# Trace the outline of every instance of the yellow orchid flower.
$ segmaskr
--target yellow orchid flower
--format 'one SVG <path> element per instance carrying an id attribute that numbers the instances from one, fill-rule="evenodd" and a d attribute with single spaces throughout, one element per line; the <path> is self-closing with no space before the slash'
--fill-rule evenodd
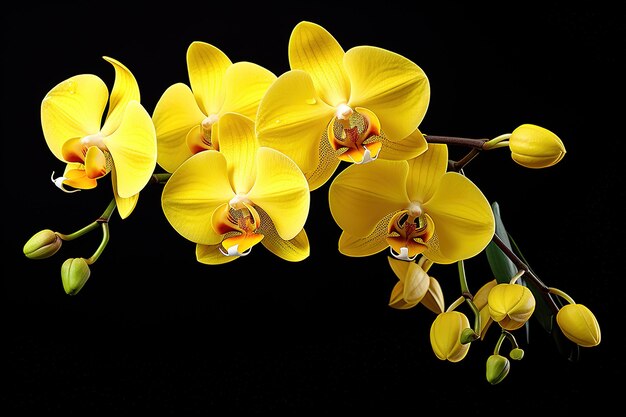
<path id="1" fill-rule="evenodd" d="M 67 164 L 63 175 L 52 180 L 61 190 L 68 192 L 95 188 L 98 180 L 111 172 L 114 193 L 120 215 L 125 219 L 134 209 L 139 193 L 149 181 L 155 169 L 157 152 L 155 130 L 150 116 L 140 103 L 140 92 L 133 74 L 117 60 L 107 57 L 102 57 L 113 65 L 115 70 L 115 81 L 110 96 L 106 85 L 97 75 L 83 74 L 72 77 L 58 84 L 47 93 L 41 104 L 41 121 L 44 137 L 49 148 L 56 157 Z M 108 112 L 103 125 L 101 121 L 108 102 Z M 71 186 L 76 190 L 68 190 L 64 186 Z"/>
<path id="2" fill-rule="evenodd" d="M 329 188 L 329 203 L 332 216 L 342 231 L 339 242 L 339 251 L 345 255 L 357 257 L 373 255 L 389 247 L 393 256 L 402 260 L 413 260 L 420 253 L 435 263 L 447 264 L 472 257 L 482 251 L 490 241 L 496 228 L 491 206 L 478 187 L 466 177 L 456 172 L 446 172 L 448 160 L 447 145 L 430 144 L 426 152 L 408 161 L 379 160 L 363 165 L 352 164 L 335 177 Z"/>
<path id="3" fill-rule="evenodd" d="M 512 331 L 518 329 L 524 325 L 532 315 L 535 309 L 536 301 L 530 289 L 524 285 L 518 284 L 500 283 L 491 288 L 488 294 L 488 306 L 490 317 L 504 329 Z"/>
<path id="4" fill-rule="evenodd" d="M 219 49 L 210 44 L 197 41 L 191 43 L 188 48 L 186 57 L 190 87 L 183 83 L 177 83 L 171 86 L 165 91 L 156 104 L 152 117 L 156 130 L 158 145 L 158 164 L 171 174 L 184 161 L 194 154 L 204 150 L 220 150 L 217 125 L 222 115 L 232 112 L 238 113 L 254 119 L 262 96 L 276 77 L 273 73 L 256 64 L 245 61 L 234 63 Z"/>
<path id="5" fill-rule="evenodd" d="M 311 22 L 303 21 L 296 25 L 289 40 L 289 59 L 291 70 L 281 75 L 270 87 L 261 101 L 257 115 L 257 134 L 262 145 L 272 147 L 288 155 L 300 166 L 308 180 L 311 190 L 315 190 L 329 180 L 342 160 L 351 163 L 364 163 L 377 159 L 409 159 L 423 152 L 428 144 L 417 128 L 426 113 L 430 97 L 429 81 L 422 69 L 407 58 L 387 50 L 371 46 L 357 46 L 345 52 L 336 39 L 322 27 Z"/>
<path id="6" fill-rule="evenodd" d="M 219 125 L 220 151 L 208 150 L 191 156 L 173 173 L 164 187 L 162 195 L 162 208 L 167 219 L 177 232 L 187 239 L 196 243 L 196 256 L 199 262 L 209 264 L 222 264 L 249 254 L 252 247 L 260 242 L 271 252 L 287 261 L 301 261 L 309 255 L 309 243 L 304 228 L 310 204 L 310 194 L 305 177 L 295 163 L 285 155 L 271 148 L 259 146 L 255 133 L 253 120 L 237 113 L 227 113 L 221 116 Z"/>

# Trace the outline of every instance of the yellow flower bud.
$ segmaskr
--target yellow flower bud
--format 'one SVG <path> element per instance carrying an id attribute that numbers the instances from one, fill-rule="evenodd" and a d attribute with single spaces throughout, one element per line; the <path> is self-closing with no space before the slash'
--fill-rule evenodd
<path id="1" fill-rule="evenodd" d="M 486 333 L 493 321 L 489 313 L 488 304 L 488 296 L 492 288 L 497 285 L 497 281 L 494 279 L 487 282 L 477 291 L 472 300 L 474 304 L 479 311 L 481 320 L 480 333 L 480 338 L 484 339 Z"/>
<path id="2" fill-rule="evenodd" d="M 76 295 L 82 288 L 90 277 L 90 270 L 89 266 L 84 258 L 69 258 L 62 264 L 61 271 L 62 281 L 65 292 L 70 295 Z"/>
<path id="3" fill-rule="evenodd" d="M 489 314 L 494 321 L 499 323 L 501 327 L 507 330 L 515 330 L 523 326 L 531 316 L 534 311 L 536 303 L 535 299 L 531 291 L 525 286 L 518 284 L 501 283 L 493 287 L 489 293 L 488 298 L 488 302 Z"/>
<path id="4" fill-rule="evenodd" d="M 556 317 L 557 323 L 564 334 L 568 339 L 581 346 L 586 347 L 593 347 L 599 344 L 601 339 L 601 333 L 599 325 L 593 313 L 585 306 L 581 304 L 567 304 L 559 310 Z"/>
<path id="5" fill-rule="evenodd" d="M 419 303 L 428 291 L 430 283 L 430 278 L 426 272 L 416 262 L 408 262 L 389 257 L 389 262 L 394 272 L 399 280 L 394 287 L 390 297 L 389 306 L 396 309 L 408 309 L 413 307 Z"/>
<path id="6" fill-rule="evenodd" d="M 430 333 L 430 339 L 432 348 L 436 356 L 441 360 L 447 360 L 451 362 L 458 362 L 462 360 L 468 352 L 471 343 L 461 344 L 461 337 L 464 330 L 470 327 L 468 318 L 463 313 L 455 311 L 451 311 L 438 314 L 431 326 Z"/>
<path id="7" fill-rule="evenodd" d="M 26 243 L 23 248 L 23 253 L 30 259 L 44 259 L 52 256 L 59 250 L 62 244 L 62 240 L 56 233 L 49 229 L 44 229 L 32 236 Z"/>
<path id="8" fill-rule="evenodd" d="M 508 375 L 510 368 L 510 364 L 509 360 L 505 357 L 498 354 L 495 354 L 490 356 L 487 360 L 486 365 L 486 377 L 488 382 L 493 385 L 500 383 Z"/>
<path id="9" fill-rule="evenodd" d="M 443 293 L 441 287 L 439 283 L 434 277 L 430 276 L 430 282 L 429 287 L 427 292 L 421 301 L 421 305 L 422 305 L 434 313 L 439 314 L 443 312 L 445 307 L 445 302 Z"/>
<path id="10" fill-rule="evenodd" d="M 542 127 L 531 124 L 523 124 L 515 129 L 512 133 L 509 139 L 509 146 L 512 158 L 518 164 L 528 168 L 544 168 L 552 166 L 559 162 L 564 156 L 566 152 L 564 145 L 560 138 L 550 131 Z"/>

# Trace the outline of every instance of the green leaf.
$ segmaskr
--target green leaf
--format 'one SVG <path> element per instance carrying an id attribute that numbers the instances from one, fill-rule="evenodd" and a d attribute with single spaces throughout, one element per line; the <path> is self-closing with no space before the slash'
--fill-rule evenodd
<path id="1" fill-rule="evenodd" d="M 498 283 L 509 283 L 511 279 L 518 271 L 517 267 L 515 265 L 501 249 L 492 241 L 487 246 L 485 250 L 488 261 L 493 274 Z M 498 202 L 494 202 L 492 205 L 495 221 L 495 234 L 505 243 L 507 247 L 511 248 L 511 244 L 509 240 L 508 234 L 501 219 Z"/>

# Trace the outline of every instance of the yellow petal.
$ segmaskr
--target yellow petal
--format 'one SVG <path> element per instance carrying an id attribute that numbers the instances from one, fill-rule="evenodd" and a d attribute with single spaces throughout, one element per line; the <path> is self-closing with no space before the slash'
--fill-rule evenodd
<path id="1" fill-rule="evenodd" d="M 289 40 L 289 60 L 291 69 L 298 69 L 303 70 L 311 74 L 316 89 L 324 101 L 334 107 L 338 105 L 347 103 L 350 96 L 350 82 L 343 65 L 344 50 L 332 35 L 325 29 L 314 23 L 303 21 L 296 25 Z"/>
<path id="2" fill-rule="evenodd" d="M 135 78 L 128 68 L 115 59 L 107 57 L 102 57 L 107 61 L 113 65 L 115 70 L 115 79 L 114 84 L 109 101 L 109 110 L 104 124 L 101 131 L 104 136 L 112 134 L 119 126 L 122 121 L 127 104 L 131 101 L 140 101 L 140 92 L 137 82 Z"/>
<path id="3" fill-rule="evenodd" d="M 400 140 L 408 136 L 416 129 L 423 119 L 429 104 L 430 94 L 429 80 L 423 70 L 413 62 L 398 54 L 384 49 L 370 46 L 358 46 L 347 51 L 344 58 L 344 63 L 352 87 L 349 106 L 362 106 L 368 108 L 376 114 L 381 122 L 383 132 L 391 141 Z"/>
<path id="4" fill-rule="evenodd" d="M 340 236 L 338 248 L 339 252 L 344 255 L 354 257 L 367 257 L 379 253 L 389 247 L 385 239 L 386 233 L 386 224 L 381 227 L 375 229 L 375 232 L 366 237 L 362 238 L 352 236 L 345 232 L 342 232 Z"/>
<path id="5" fill-rule="evenodd" d="M 280 237 L 285 240 L 293 239 L 303 228 L 308 215 L 310 203 L 310 193 L 306 179 L 295 163 L 283 154 L 271 148 L 261 147 L 257 153 L 257 164 L 258 170 L 255 183 L 248 194 L 249 199 L 264 210 L 272 220 Z"/>
<path id="6" fill-rule="evenodd" d="M 66 178 L 63 182 L 63 184 L 74 188 L 81 189 L 94 189 L 97 185 L 96 179 L 90 178 L 87 175 L 84 165 L 75 163 L 71 163 L 66 165 L 65 171 L 63 176 Z"/>
<path id="7" fill-rule="evenodd" d="M 106 137 L 104 141 L 112 156 L 117 173 L 118 190 L 120 197 L 129 197 L 140 192 L 150 179 L 156 167 L 157 149 L 155 129 L 150 116 L 140 103 L 136 101 L 132 101 L 127 104 L 121 124 L 113 134 Z"/>
<path id="8" fill-rule="evenodd" d="M 210 245 L 216 242 L 216 233 L 211 226 L 213 213 L 217 208 L 226 203 L 234 196 L 226 171 L 226 161 L 223 155 L 217 151 L 208 150 L 194 155 L 184 162 L 172 175 L 164 187 L 162 195 L 162 207 L 166 218 L 176 231 L 188 240 L 198 243 Z"/>
<path id="9" fill-rule="evenodd" d="M 225 100 L 219 113 L 234 112 L 242 114 L 254 120 L 256 117 L 258 106 L 263 96 L 269 87 L 278 78 L 272 72 L 256 64 L 248 62 L 238 62 L 228 67 L 224 75 Z"/>
<path id="10" fill-rule="evenodd" d="M 329 189 L 329 204 L 332 216 L 342 230 L 356 237 L 365 237 L 373 231 L 379 221 L 388 214 L 408 207 L 409 201 L 406 191 L 406 181 L 408 170 L 408 164 L 404 161 L 396 161 L 377 160 L 363 165 L 351 165 L 338 174 L 332 182 Z"/>
<path id="11" fill-rule="evenodd" d="M 317 168 L 315 170 L 307 172 L 305 175 L 309 184 L 310 191 L 314 191 L 326 183 L 334 174 L 341 162 L 341 160 L 337 158 L 335 151 L 331 146 L 327 138 L 327 133 L 324 133 L 323 137 L 319 144 L 318 155 L 319 160 Z"/>
<path id="12" fill-rule="evenodd" d="M 460 344 L 460 337 L 464 329 L 469 328 L 469 320 L 463 313 L 456 311 L 448 311 L 438 315 L 431 325 L 430 334 L 431 345 L 436 356 L 441 360 L 447 360 L 451 362 L 458 362 L 464 358 L 468 352 L 471 343 Z"/>
<path id="13" fill-rule="evenodd" d="M 97 179 L 103 177 L 107 172 L 106 156 L 102 150 L 95 146 L 91 146 L 87 151 L 85 158 L 85 169 L 86 173 L 89 178 Z"/>
<path id="14" fill-rule="evenodd" d="M 218 114 L 224 101 L 225 92 L 223 88 L 224 75 L 227 69 L 232 63 L 230 59 L 219 49 L 214 46 L 204 42 L 195 41 L 190 44 L 187 53 L 187 62 L 189 78 L 191 87 L 198 105 L 205 115 Z"/>
<path id="15" fill-rule="evenodd" d="M 428 275 L 417 263 L 404 261 L 389 257 L 388 256 L 388 261 L 395 274 L 403 284 L 403 289 L 402 298 L 409 304 L 415 305 L 420 302 L 428 290 L 430 282 L 430 279 Z"/>
<path id="16" fill-rule="evenodd" d="M 381 141 L 383 145 L 378 158 L 390 160 L 408 160 L 416 157 L 426 152 L 428 145 L 422 133 L 417 128 L 410 135 L 403 139 L 398 141 L 390 141 L 384 136 L 381 137 Z"/>
<path id="17" fill-rule="evenodd" d="M 64 161 L 62 154 L 62 146 L 68 139 L 79 138 L 100 132 L 102 116 L 108 100 L 108 90 L 104 82 L 95 75 L 84 74 L 72 77 L 58 84 L 47 93 L 41 104 L 41 123 L 45 140 L 50 150 L 59 160 Z"/>
<path id="18" fill-rule="evenodd" d="M 281 75 L 268 89 L 259 106 L 256 122 L 257 135 L 261 146 L 267 146 L 279 150 L 294 160 L 306 175 L 314 171 L 318 165 L 319 159 L 318 155 L 319 143 L 334 112 L 334 108 L 327 105 L 320 99 L 316 92 L 310 75 L 300 70 L 292 70 Z"/>
<path id="19" fill-rule="evenodd" d="M 567 304 L 558 311 L 556 318 L 558 325 L 568 339 L 581 346 L 586 347 L 593 347 L 599 345 L 601 338 L 601 332 L 599 324 L 594 314 L 585 306 L 581 304 Z"/>
<path id="20" fill-rule="evenodd" d="M 488 300 L 488 296 L 492 288 L 493 288 L 498 284 L 497 280 L 493 279 L 483 285 L 475 294 L 472 299 L 475 306 L 480 310 L 487 305 Z"/>
<path id="21" fill-rule="evenodd" d="M 287 261 L 294 262 L 298 262 L 307 258 L 310 254 L 310 244 L 305 229 L 302 229 L 294 238 L 287 240 L 282 239 L 278 234 L 271 220 L 267 214 L 260 210 L 261 220 L 261 231 L 266 237 L 260 242 L 265 248 L 277 256 Z"/>
<path id="22" fill-rule="evenodd" d="M 400 280 L 392 289 L 388 305 L 393 308 L 396 309 L 404 310 L 412 308 L 419 303 L 409 303 L 403 298 L 404 290 L 404 285 Z"/>
<path id="23" fill-rule="evenodd" d="M 437 314 L 444 312 L 445 306 L 445 302 L 443 292 L 441 287 L 439 283 L 435 278 L 431 276 L 428 290 L 424 297 L 422 298 L 421 303 L 423 305 L 431 311 Z"/>
<path id="24" fill-rule="evenodd" d="M 211 265 L 218 265 L 227 263 L 239 258 L 241 256 L 225 256 L 220 250 L 221 244 L 210 245 L 196 244 L 196 259 L 201 263 Z"/>
<path id="25" fill-rule="evenodd" d="M 424 204 L 424 209 L 432 218 L 434 222 L 439 245 L 438 249 L 432 249 L 430 245 L 424 256 L 428 256 L 431 250 L 438 251 L 446 258 L 458 260 L 467 259 L 480 253 L 492 239 L 495 228 L 495 223 L 492 210 L 488 201 L 477 186 L 467 178 L 455 172 L 449 172 L 443 175 L 439 188 L 428 202 Z"/>
<path id="26" fill-rule="evenodd" d="M 117 189 L 117 175 L 114 167 L 111 171 L 111 177 L 113 188 L 114 195 L 116 202 L 116 206 L 119 214 L 122 219 L 126 219 L 134 210 L 137 204 L 139 196 L 139 193 L 129 197 L 125 198 L 119 196 Z"/>
<path id="27" fill-rule="evenodd" d="M 163 94 L 156 105 L 152 117 L 155 128 L 158 146 L 157 163 L 171 174 L 184 161 L 192 155 L 186 143 L 186 138 L 189 131 L 200 124 L 206 116 L 199 108 L 189 87 L 181 82 L 169 87 Z"/>
<path id="28" fill-rule="evenodd" d="M 220 143 L 220 151 L 226 159 L 229 178 L 230 178 L 235 192 L 245 194 L 249 192 L 254 183 L 256 174 L 256 164 L 257 150 L 259 146 L 255 133 L 254 122 L 252 119 L 236 113 L 225 113 L 220 119 L 218 124 Z"/>
<path id="29" fill-rule="evenodd" d="M 423 204 L 429 201 L 439 186 L 441 179 L 447 170 L 448 162 L 448 150 L 446 145 L 440 144 L 428 144 L 427 150 L 415 158 L 408 161 L 409 167 L 409 174 L 407 180 L 407 192 L 411 201 L 419 202 Z"/>

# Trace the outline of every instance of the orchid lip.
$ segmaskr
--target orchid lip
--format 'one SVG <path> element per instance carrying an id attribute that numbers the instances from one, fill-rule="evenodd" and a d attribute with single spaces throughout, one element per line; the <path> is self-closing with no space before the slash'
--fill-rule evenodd
<path id="1" fill-rule="evenodd" d="M 61 190 L 66 193 L 72 193 L 76 192 L 81 191 L 80 189 L 70 190 L 69 190 L 65 188 L 63 182 L 68 179 L 64 176 L 60 176 L 55 179 L 54 176 L 55 172 L 53 171 L 51 175 L 51 179 L 52 181 L 55 185 L 57 187 Z"/>
<path id="2" fill-rule="evenodd" d="M 365 150 L 363 154 L 363 158 L 362 160 L 358 162 L 353 162 L 356 164 L 363 164 L 368 163 L 374 161 L 378 158 L 378 154 L 373 157 L 372 158 L 371 153 L 369 149 L 364 145 L 362 146 Z"/>
<path id="3" fill-rule="evenodd" d="M 223 247 L 219 247 L 220 252 L 225 256 L 244 256 L 248 255 L 251 251 L 251 247 L 242 253 L 241 254 L 238 250 L 238 246 L 240 246 L 238 244 L 228 248 L 228 252 L 226 252 L 221 248 Z"/>
<path id="4" fill-rule="evenodd" d="M 411 261 L 415 260 L 418 255 L 417 253 L 415 256 L 411 257 L 408 256 L 408 248 L 406 247 L 401 247 L 400 249 L 400 253 L 398 254 L 395 253 L 392 248 L 390 248 L 390 252 L 393 257 L 399 260 L 407 261 Z"/>

